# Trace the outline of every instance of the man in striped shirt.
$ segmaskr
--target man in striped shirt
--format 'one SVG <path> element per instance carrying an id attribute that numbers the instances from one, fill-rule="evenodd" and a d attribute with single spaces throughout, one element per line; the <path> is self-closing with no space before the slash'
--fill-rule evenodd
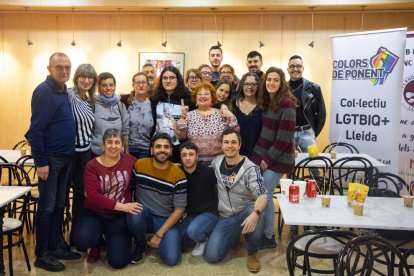
<path id="1" fill-rule="evenodd" d="M 182 218 L 187 202 L 187 181 L 184 172 L 176 165 L 168 160 L 172 153 L 172 144 L 170 136 L 165 133 L 156 133 L 151 140 L 151 151 L 152 157 L 139 159 L 134 166 L 134 171 L 136 179 L 136 201 L 143 205 L 143 211 L 137 215 L 128 215 L 128 226 L 131 233 L 135 237 L 136 246 L 132 256 L 132 263 L 139 263 L 146 248 L 146 236 L 147 230 L 154 234 L 148 243 L 151 248 L 158 248 L 159 255 L 164 264 L 172 266 L 178 263 L 181 257 L 181 244 L 180 233 L 176 226 L 177 222 Z"/>

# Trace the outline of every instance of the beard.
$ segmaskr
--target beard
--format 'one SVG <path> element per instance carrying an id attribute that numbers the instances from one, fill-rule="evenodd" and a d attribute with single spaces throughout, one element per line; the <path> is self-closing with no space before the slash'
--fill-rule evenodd
<path id="1" fill-rule="evenodd" d="M 160 153 L 154 154 L 153 157 L 158 163 L 163 163 L 167 161 L 168 161 L 168 160 L 170 156 L 170 155 L 164 152 L 162 152 Z M 161 155 L 166 156 L 166 158 L 162 157 L 160 158 L 159 156 Z"/>

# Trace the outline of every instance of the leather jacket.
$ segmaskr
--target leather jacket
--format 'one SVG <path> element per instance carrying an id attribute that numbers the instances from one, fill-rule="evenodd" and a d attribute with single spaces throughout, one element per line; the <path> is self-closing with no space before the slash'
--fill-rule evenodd
<path id="1" fill-rule="evenodd" d="M 303 108 L 304 115 L 306 119 L 311 126 L 315 133 L 317 137 L 322 130 L 325 123 L 326 117 L 326 111 L 323 96 L 319 85 L 308 80 L 303 77 L 303 85 L 300 102 Z"/>

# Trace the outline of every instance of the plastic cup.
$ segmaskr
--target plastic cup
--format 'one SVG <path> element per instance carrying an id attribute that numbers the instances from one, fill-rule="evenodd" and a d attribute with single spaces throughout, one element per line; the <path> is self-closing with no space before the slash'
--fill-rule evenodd
<path id="1" fill-rule="evenodd" d="M 413 207 L 414 197 L 414 196 L 408 195 L 404 195 L 403 198 L 404 202 L 404 206 L 407 207 Z"/>
<path id="2" fill-rule="evenodd" d="M 280 179 L 281 195 L 286 196 L 288 196 L 289 192 L 289 187 L 292 183 L 293 182 L 292 179 Z"/>
<path id="3" fill-rule="evenodd" d="M 300 198 L 304 198 L 304 196 L 306 193 L 306 183 L 307 185 L 306 181 L 302 181 L 298 180 L 293 182 L 295 183 L 294 184 L 299 186 L 299 194 Z"/>
<path id="4" fill-rule="evenodd" d="M 330 153 L 331 159 L 336 159 L 337 155 L 338 154 L 334 151 L 331 151 Z"/>
<path id="5" fill-rule="evenodd" d="M 364 205 L 360 203 L 358 203 L 354 205 L 354 215 L 361 216 L 363 215 Z"/>
<path id="6" fill-rule="evenodd" d="M 25 156 L 27 151 L 26 148 L 21 148 L 20 150 L 21 156 Z"/>
<path id="7" fill-rule="evenodd" d="M 321 198 L 322 208 L 328 208 L 330 207 L 331 197 L 329 196 L 322 196 Z"/>
<path id="8" fill-rule="evenodd" d="M 294 152 L 295 159 L 296 158 L 298 157 L 298 153 L 299 153 L 296 149 Z"/>

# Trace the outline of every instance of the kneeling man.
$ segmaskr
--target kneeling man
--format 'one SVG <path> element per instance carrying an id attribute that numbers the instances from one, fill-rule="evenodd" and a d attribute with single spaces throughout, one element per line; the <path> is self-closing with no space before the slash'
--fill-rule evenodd
<path id="1" fill-rule="evenodd" d="M 267 202 L 266 191 L 262 183 L 262 177 L 260 172 L 260 168 L 253 163 L 246 157 L 240 155 L 241 139 L 239 133 L 232 129 L 227 129 L 222 133 L 221 144 L 224 155 L 217 156 L 212 162 L 212 166 L 216 174 L 219 203 L 218 208 L 220 216 L 219 220 L 208 241 L 205 256 L 208 263 L 217 263 L 224 259 L 230 247 L 236 245 L 242 233 L 247 240 L 247 267 L 250 272 L 257 272 L 261 270 L 260 262 L 257 255 L 261 242 L 261 238 L 263 234 L 263 221 L 261 214 L 264 210 Z"/>

